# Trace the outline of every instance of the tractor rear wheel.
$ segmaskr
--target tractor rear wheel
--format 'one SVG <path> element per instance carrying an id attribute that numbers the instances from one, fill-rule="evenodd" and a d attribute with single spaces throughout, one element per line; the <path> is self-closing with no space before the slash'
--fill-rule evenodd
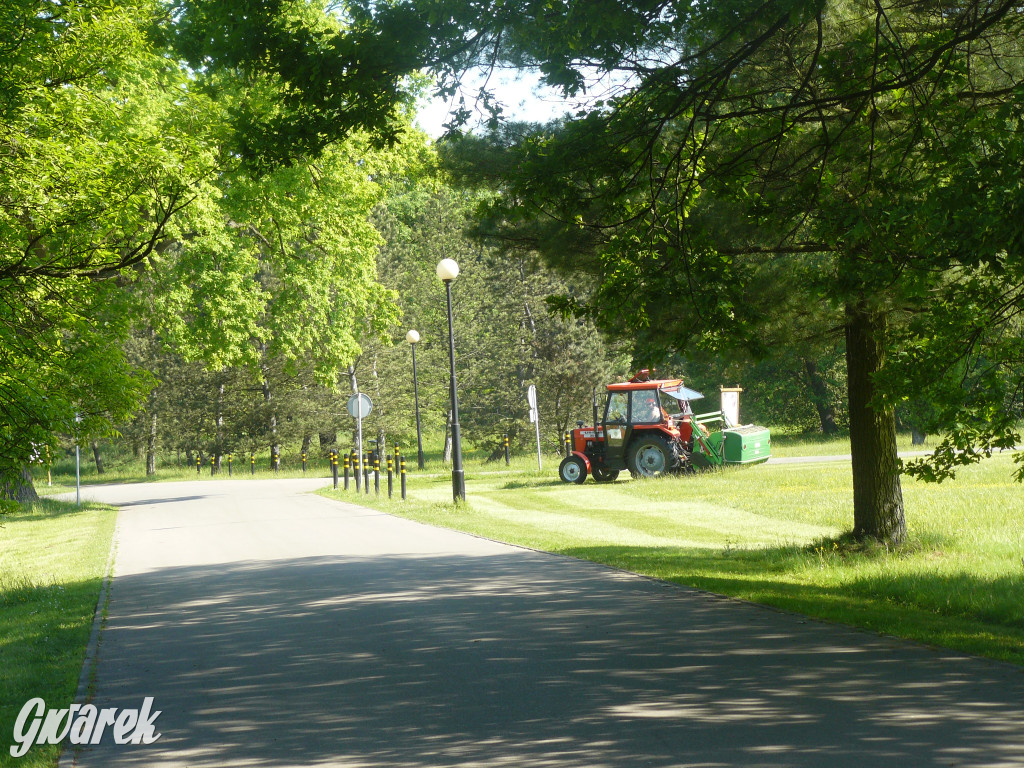
<path id="1" fill-rule="evenodd" d="M 653 434 L 649 436 L 640 437 L 630 445 L 627 457 L 628 467 L 633 477 L 658 477 L 678 470 L 680 462 L 678 452 L 670 440 L 659 434 Z"/>
<path id="2" fill-rule="evenodd" d="M 578 484 L 583 484 L 587 476 L 587 471 L 585 462 L 578 456 L 571 455 L 563 459 L 559 467 L 559 477 L 564 482 Z"/>
<path id="3" fill-rule="evenodd" d="M 602 483 L 615 481 L 617 479 L 619 472 L 618 470 L 611 470 L 595 467 L 592 470 L 592 474 L 596 482 Z"/>

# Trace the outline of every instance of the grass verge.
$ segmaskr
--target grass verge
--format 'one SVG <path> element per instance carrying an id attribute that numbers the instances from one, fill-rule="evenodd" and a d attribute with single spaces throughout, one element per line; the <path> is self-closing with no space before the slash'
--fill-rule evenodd
<path id="1" fill-rule="evenodd" d="M 903 484 L 910 538 L 900 550 L 861 546 L 843 536 L 852 525 L 851 477 L 849 463 L 782 464 L 737 468 L 695 476 L 574 486 L 558 482 L 553 461 L 542 474 L 520 460 L 510 468 L 467 461 L 467 504 L 453 506 L 449 472 L 410 474 L 407 503 L 361 495 L 357 501 L 408 518 L 516 544 L 598 562 L 650 576 L 849 625 L 1024 665 L 1024 494 L 1011 477 L 1014 465 L 1008 454 L 960 471 L 957 479 L 935 486 L 904 477 Z M 352 491 L 325 492 L 328 496 L 357 500 Z"/>
<path id="2" fill-rule="evenodd" d="M 72 505 L 43 500 L 0 516 L 0 702 L 0 765 L 27 768 L 53 768 L 59 756 L 60 745 L 33 746 L 23 758 L 10 757 L 14 723 L 23 705 L 31 698 L 43 697 L 48 707 L 64 707 L 73 702 L 109 554 L 116 516 L 115 508 L 98 504 Z"/>
<path id="3" fill-rule="evenodd" d="M 197 473 L 195 465 L 189 466 L 179 465 L 171 461 L 159 464 L 154 475 L 146 476 L 144 462 L 124 459 L 107 461 L 103 474 L 99 474 L 94 463 L 83 455 L 80 471 L 80 482 L 83 487 L 96 484 L 162 482 L 205 480 L 289 478 L 310 477 L 322 477 L 330 474 L 331 470 L 329 461 L 318 457 L 309 459 L 306 470 L 302 471 L 301 458 L 288 456 L 277 471 L 273 470 L 267 457 L 259 457 L 255 465 L 250 464 L 249 456 L 235 457 L 229 474 L 226 458 L 220 470 L 213 474 L 208 463 L 201 466 Z M 36 467 L 34 473 L 35 488 L 40 497 L 75 491 L 75 464 L 72 458 L 62 460 L 53 469 L 48 478 L 45 468 Z"/>
<path id="4" fill-rule="evenodd" d="M 167 452 L 160 454 L 154 475 L 146 476 L 144 458 L 134 457 L 126 445 L 118 441 L 103 440 L 100 448 L 104 469 L 100 475 L 91 450 L 83 450 L 80 459 L 80 480 L 83 485 L 114 483 L 156 482 L 204 479 L 228 479 L 227 457 L 222 457 L 222 467 L 216 474 L 212 474 L 208 459 L 197 469 L 195 464 L 186 462 L 184 456 Z M 306 471 L 302 471 L 301 447 L 297 444 L 283 449 L 279 470 L 273 471 L 267 450 L 256 453 L 252 463 L 248 452 L 234 453 L 230 477 L 238 480 L 255 477 L 261 479 L 329 475 L 332 469 L 323 450 L 318 447 L 307 454 Z M 783 430 L 773 430 L 772 452 L 775 457 L 845 455 L 850 453 L 849 437 L 845 436 L 833 437 L 804 433 L 791 434 Z M 34 467 L 35 484 L 38 494 L 46 496 L 73 491 L 75 487 L 75 462 L 73 450 L 55 458 L 49 473 L 44 466 Z M 441 462 L 441 444 L 428 444 L 426 456 L 429 471 L 443 472 L 447 471 Z M 910 434 L 900 434 L 897 439 L 900 452 L 934 448 L 937 438 L 930 438 L 924 446 L 912 446 Z M 536 456 L 530 446 L 525 452 L 519 451 L 513 462 L 513 467 L 526 468 L 536 465 Z M 490 450 L 475 449 L 464 443 L 467 460 L 482 465 Z M 406 445 L 407 457 L 412 466 L 415 462 L 415 452 L 412 446 Z M 560 457 L 546 453 L 544 463 L 557 463 Z M 505 465 L 501 462 L 487 465 L 486 471 L 493 471 Z"/>

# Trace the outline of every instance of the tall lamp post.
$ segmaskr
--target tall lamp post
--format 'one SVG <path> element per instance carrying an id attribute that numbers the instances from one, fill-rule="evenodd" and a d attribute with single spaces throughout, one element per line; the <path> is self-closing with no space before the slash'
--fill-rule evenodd
<path id="1" fill-rule="evenodd" d="M 420 414 L 419 410 L 418 397 L 417 370 L 416 363 L 415 346 L 420 340 L 420 334 L 415 330 L 409 330 L 405 338 L 410 345 L 412 350 L 412 360 L 414 387 L 415 412 L 417 433 L 418 459 L 418 469 L 424 469 L 424 456 L 422 446 Z"/>
<path id="2" fill-rule="evenodd" d="M 459 274 L 458 264 L 452 259 L 445 258 L 441 260 L 437 266 L 437 276 L 444 282 L 446 289 L 450 364 L 450 398 L 452 414 L 452 435 L 453 469 L 452 477 L 453 497 L 455 501 L 466 500 L 464 472 L 462 462 L 461 440 L 459 420 L 455 371 L 454 334 L 453 325 L 451 283 Z"/>

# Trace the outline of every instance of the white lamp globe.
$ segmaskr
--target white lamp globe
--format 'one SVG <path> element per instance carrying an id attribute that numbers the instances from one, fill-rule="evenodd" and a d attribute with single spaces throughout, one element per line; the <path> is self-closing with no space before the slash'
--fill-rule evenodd
<path id="1" fill-rule="evenodd" d="M 405 337 L 406 341 L 410 344 L 417 344 L 420 340 L 420 336 L 419 332 L 413 329 L 408 331 Z"/>
<path id="2" fill-rule="evenodd" d="M 440 261 L 437 267 L 437 275 L 442 281 L 447 282 L 454 280 L 459 274 L 459 267 L 456 261 L 449 258 L 445 258 Z"/>

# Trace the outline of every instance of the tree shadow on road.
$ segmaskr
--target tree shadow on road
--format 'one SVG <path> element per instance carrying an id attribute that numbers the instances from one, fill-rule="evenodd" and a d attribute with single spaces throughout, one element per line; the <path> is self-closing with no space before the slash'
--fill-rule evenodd
<path id="1" fill-rule="evenodd" d="M 1014 764 L 1024 753 L 1024 675 L 1011 668 L 835 627 L 558 557 L 504 550 L 490 555 L 323 557 L 168 569 L 114 579 L 107 627 L 102 634 L 95 700 L 96 706 L 139 707 L 144 696 L 154 696 L 162 738 L 152 746 L 117 746 L 108 740 L 81 753 L 79 766 L 186 764 L 198 768 L 227 766 L 344 765 L 432 768 L 439 766 L 896 766 Z"/>
<path id="2" fill-rule="evenodd" d="M 846 554 L 834 552 L 827 542 L 817 547 L 779 546 L 754 549 L 685 547 L 604 546 L 564 548 L 560 554 L 606 564 L 621 569 L 830 621 L 842 623 L 973 653 L 990 655 L 1024 665 L 1024 573 L 986 576 L 963 571 L 943 573 L 914 568 L 870 570 L 834 576 L 822 581 L 799 576 L 808 569 L 841 569 Z M 885 559 L 885 552 L 855 553 L 861 559 Z"/>

